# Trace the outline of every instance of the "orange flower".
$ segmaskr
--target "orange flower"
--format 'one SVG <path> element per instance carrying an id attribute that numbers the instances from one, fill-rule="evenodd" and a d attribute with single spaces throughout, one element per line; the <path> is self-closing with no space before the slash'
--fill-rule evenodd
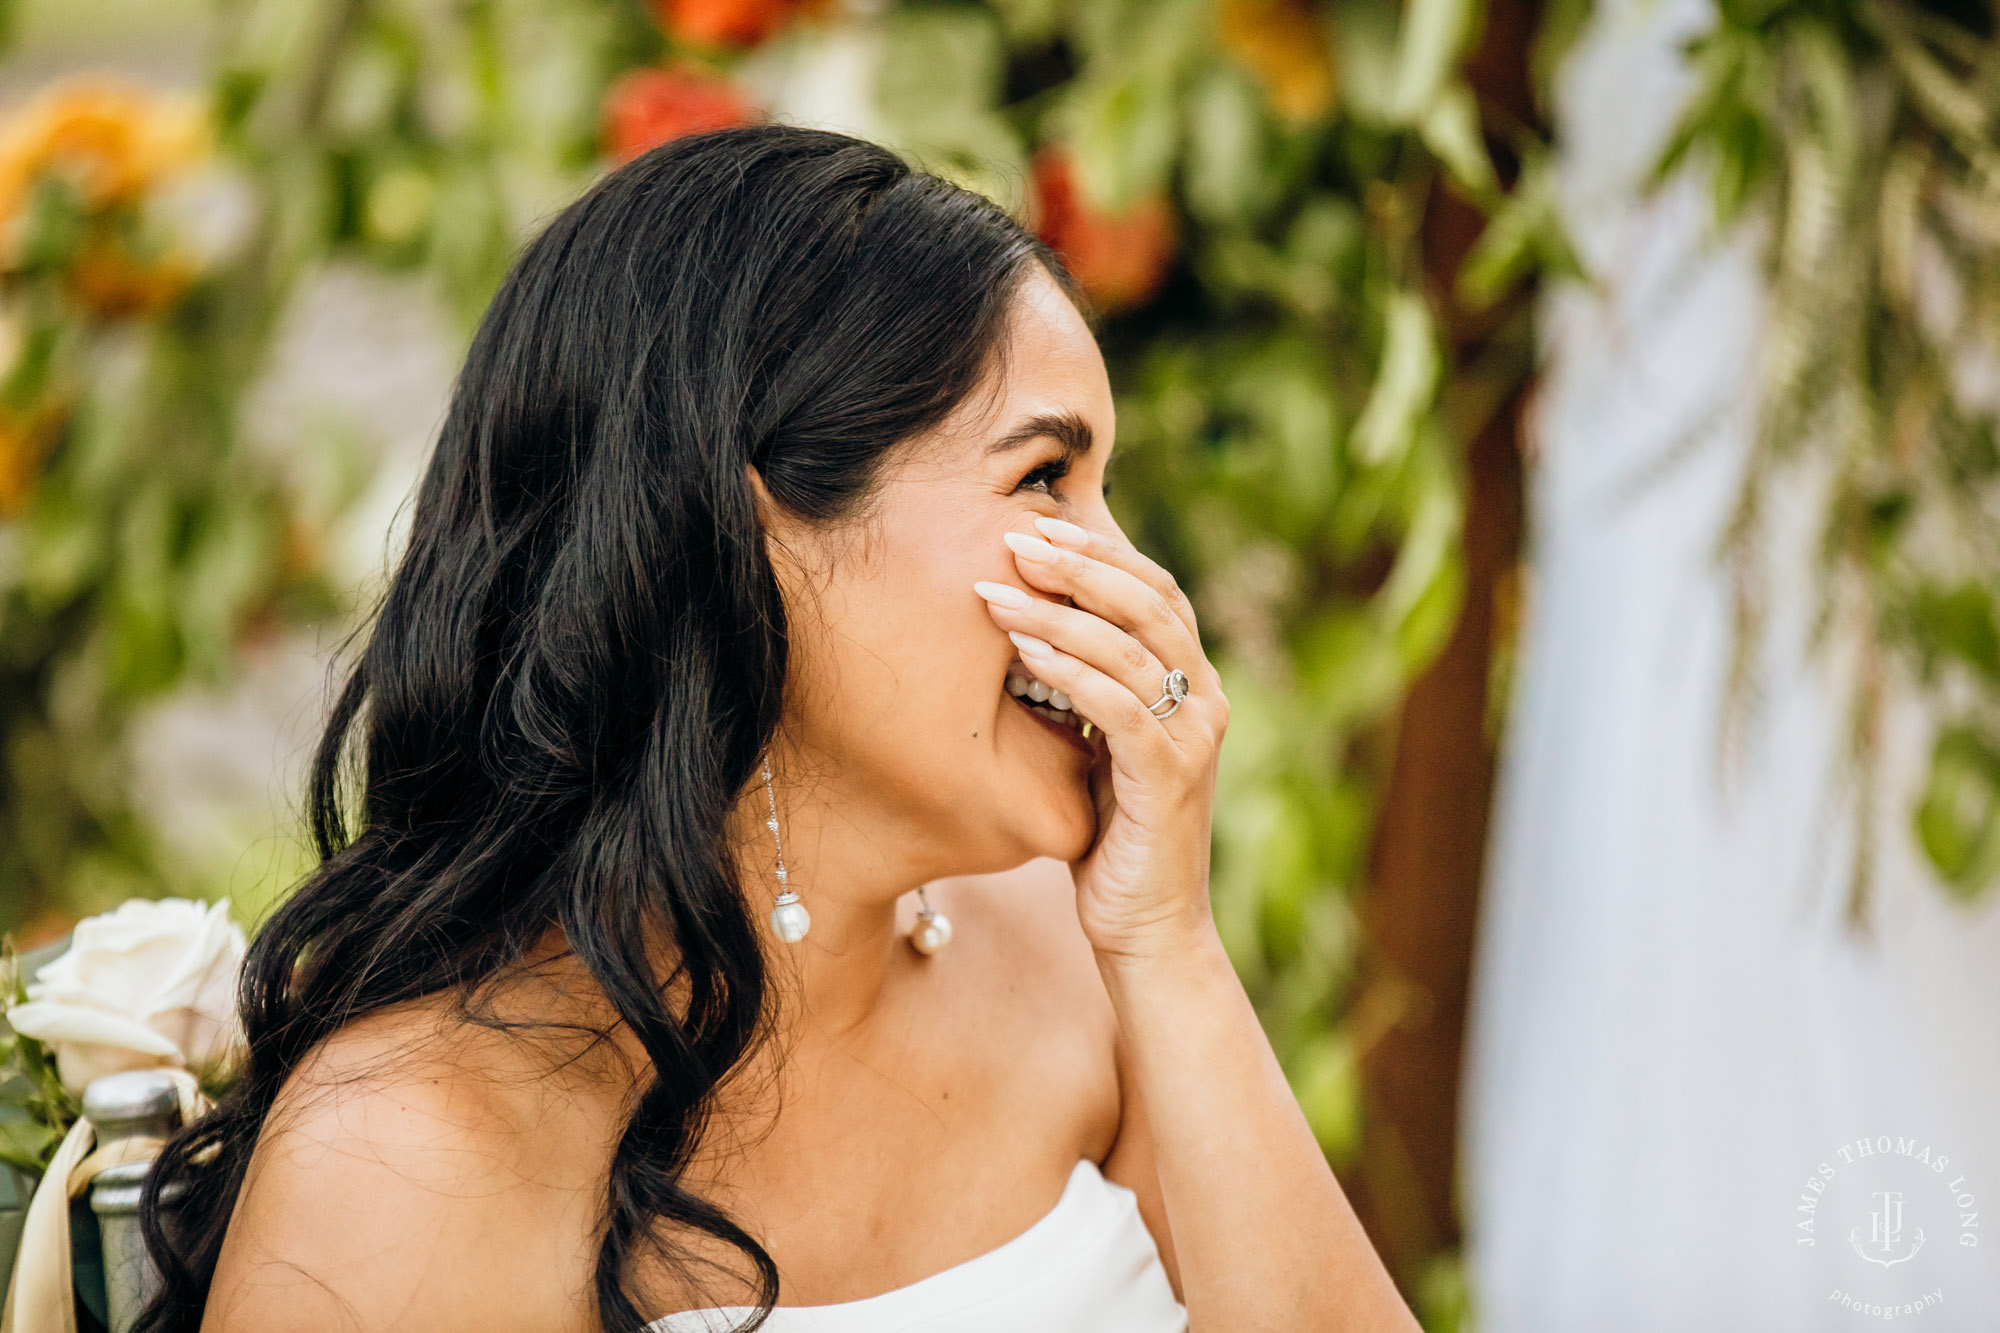
<path id="1" fill-rule="evenodd" d="M 610 89 L 604 105 L 604 141 L 606 150 L 621 164 L 660 144 L 688 134 L 746 124 L 753 119 L 753 109 L 729 82 L 690 65 L 667 69 L 642 69 L 629 72 Z"/>
<path id="2" fill-rule="evenodd" d="M 1070 156 L 1060 148 L 1046 147 L 1036 153 L 1032 166 L 1034 227 L 1043 240 L 1059 253 L 1092 300 L 1107 312 L 1138 304 L 1151 296 L 1167 273 L 1176 249 L 1172 208 L 1163 194 L 1152 195 L 1122 213 L 1110 214 L 1094 209 L 1081 195 Z"/>
<path id="3" fill-rule="evenodd" d="M 189 99 L 104 80 L 82 80 L 51 86 L 0 121 L 0 227 L 16 223 L 37 180 L 45 174 L 60 174 L 74 183 L 89 210 L 100 211 L 131 205 L 165 179 L 202 157 L 209 146 L 207 122 L 199 107 Z"/>
<path id="4" fill-rule="evenodd" d="M 1223 47 L 1259 79 L 1278 114 L 1294 122 L 1309 122 L 1323 116 L 1332 106 L 1336 86 L 1331 46 L 1325 25 L 1312 0 L 1219 0 L 1216 13 L 1217 34 Z"/>
<path id="5" fill-rule="evenodd" d="M 753 46 L 767 39 L 798 14 L 824 7 L 815 0 L 652 0 L 660 25 L 678 42 L 707 47 Z"/>

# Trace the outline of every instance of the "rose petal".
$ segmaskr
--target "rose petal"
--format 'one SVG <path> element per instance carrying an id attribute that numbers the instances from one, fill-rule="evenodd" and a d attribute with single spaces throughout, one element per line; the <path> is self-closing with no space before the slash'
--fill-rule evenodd
<path id="1" fill-rule="evenodd" d="M 179 1047 L 146 1024 L 116 1013 L 56 1002 L 31 1000 L 9 1008 L 6 1018 L 15 1031 L 51 1046 L 67 1043 L 84 1043 L 116 1046 L 151 1055 L 180 1059 Z"/>
<path id="2" fill-rule="evenodd" d="M 56 1060 L 59 1079 L 70 1092 L 81 1097 L 94 1080 L 109 1074 L 137 1069 L 178 1067 L 177 1057 L 154 1056 L 120 1047 L 90 1044 L 65 1044 L 56 1048 Z"/>
<path id="3" fill-rule="evenodd" d="M 232 978 L 239 967 L 244 951 L 243 933 L 228 917 L 227 903 L 217 902 L 199 919 L 191 936 L 184 938 L 176 964 L 155 992 L 153 1008 L 194 1006 L 215 973 L 225 969 Z"/>

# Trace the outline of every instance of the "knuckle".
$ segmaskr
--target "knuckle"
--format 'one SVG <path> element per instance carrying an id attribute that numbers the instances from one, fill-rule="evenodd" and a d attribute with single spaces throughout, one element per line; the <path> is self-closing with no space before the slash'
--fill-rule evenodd
<path id="1" fill-rule="evenodd" d="M 1175 624 L 1180 618 L 1170 597 L 1163 595 L 1157 595 L 1149 602 L 1149 613 L 1155 627 L 1166 628 Z"/>
<path id="2" fill-rule="evenodd" d="M 1133 673 L 1145 670 L 1150 660 L 1150 654 L 1144 645 L 1128 638 L 1120 647 L 1120 656 L 1123 666 Z"/>
<path id="3" fill-rule="evenodd" d="M 1123 728 L 1129 731 L 1136 732 L 1148 722 L 1153 720 L 1151 713 L 1136 697 L 1128 696 L 1120 708 Z"/>

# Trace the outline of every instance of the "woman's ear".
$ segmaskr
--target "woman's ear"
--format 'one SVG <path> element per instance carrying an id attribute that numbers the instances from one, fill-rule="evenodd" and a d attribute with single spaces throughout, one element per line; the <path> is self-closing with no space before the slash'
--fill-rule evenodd
<path id="1" fill-rule="evenodd" d="M 796 526 L 785 510 L 770 493 L 755 465 L 745 464 L 745 474 L 757 513 L 759 528 L 765 539 L 766 553 L 779 577 L 781 584 L 785 583 L 793 562 L 792 542 L 797 535 Z"/>
<path id="2" fill-rule="evenodd" d="M 745 472 L 758 514 L 760 523 L 766 530 L 770 528 L 776 516 L 777 507 L 764 482 L 757 468 L 751 464 L 745 464 Z"/>
<path id="3" fill-rule="evenodd" d="M 757 514 L 759 527 L 766 537 L 768 546 L 788 549 L 796 533 L 796 524 L 782 505 L 772 496 L 755 465 L 745 464 L 745 474 Z"/>

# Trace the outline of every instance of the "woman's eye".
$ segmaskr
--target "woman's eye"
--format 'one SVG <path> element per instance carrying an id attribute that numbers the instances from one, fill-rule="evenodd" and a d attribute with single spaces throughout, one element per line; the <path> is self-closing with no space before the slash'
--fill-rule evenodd
<path id="1" fill-rule="evenodd" d="M 1069 470 L 1066 462 L 1056 460 L 1039 465 L 1026 474 L 1018 485 L 1016 489 L 1039 489 L 1046 493 L 1052 493 L 1049 489 L 1055 481 L 1060 480 Z"/>

